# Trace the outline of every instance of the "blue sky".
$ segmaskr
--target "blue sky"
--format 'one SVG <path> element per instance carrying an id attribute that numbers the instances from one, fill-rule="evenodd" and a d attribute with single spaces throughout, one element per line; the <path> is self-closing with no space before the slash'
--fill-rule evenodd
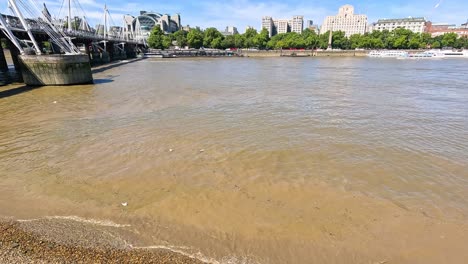
<path id="1" fill-rule="evenodd" d="M 229 25 L 237 26 L 240 32 L 244 32 L 247 25 L 260 29 L 261 17 L 268 15 L 277 18 L 288 18 L 294 15 L 304 15 L 305 20 L 312 20 L 317 24 L 321 24 L 326 15 L 335 15 L 341 5 L 350 4 L 355 6 L 356 13 L 368 15 L 369 22 L 373 22 L 380 18 L 399 18 L 411 16 L 416 17 L 423 16 L 434 22 L 445 22 L 460 25 L 468 20 L 468 0 L 381 0 L 344 1 L 324 0 L 320 1 L 312 0 L 302 1 L 281 0 L 241 0 L 219 1 L 208 0 L 190 1 L 179 0 L 163 1 L 123 0 L 72 0 L 79 3 L 84 11 L 77 11 L 76 15 L 86 14 L 92 26 L 103 21 L 103 7 L 106 2 L 112 16 L 113 24 L 120 25 L 124 14 L 138 15 L 140 10 L 144 10 L 171 14 L 180 12 L 183 25 L 198 26 L 203 28 L 212 27 L 223 29 Z M 62 16 L 66 15 L 64 8 L 60 11 L 63 0 L 45 0 L 53 16 Z M 1 1 L 4 3 L 3 12 L 5 12 L 7 1 Z M 36 0 L 41 3 L 44 1 Z"/>

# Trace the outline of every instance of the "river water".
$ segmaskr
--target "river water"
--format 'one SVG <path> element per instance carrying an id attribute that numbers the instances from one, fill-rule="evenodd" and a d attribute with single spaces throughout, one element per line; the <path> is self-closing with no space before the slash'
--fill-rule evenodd
<path id="1" fill-rule="evenodd" d="M 226 263 L 309 263 L 313 259 L 323 263 L 374 263 L 391 260 L 401 263 L 459 263 L 467 254 L 459 242 L 467 241 L 468 187 L 468 82 L 466 60 L 385 60 L 362 58 L 282 58 L 257 59 L 220 58 L 216 59 L 145 60 L 125 63 L 117 67 L 108 66 L 95 70 L 95 85 L 30 89 L 17 84 L 0 87 L 0 215 L 28 219 L 50 216 L 76 216 L 128 225 L 137 238 L 132 241 L 137 246 L 167 246 Z"/>

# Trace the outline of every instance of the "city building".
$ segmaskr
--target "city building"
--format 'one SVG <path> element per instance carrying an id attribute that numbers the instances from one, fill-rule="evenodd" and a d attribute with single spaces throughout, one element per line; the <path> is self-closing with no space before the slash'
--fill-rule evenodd
<path id="1" fill-rule="evenodd" d="M 402 28 L 410 30 L 415 33 L 422 33 L 425 31 L 426 19 L 422 17 L 418 17 L 414 18 L 410 17 L 409 18 L 389 19 L 381 19 L 376 22 L 372 24 L 368 31 L 370 32 L 375 31 L 381 31 L 385 30 L 392 31 L 398 28 Z"/>
<path id="2" fill-rule="evenodd" d="M 313 21 L 314 20 L 307 20 L 306 27 L 308 29 L 318 34 L 319 34 L 319 26 L 314 24 Z"/>
<path id="3" fill-rule="evenodd" d="M 347 37 L 348 37 L 354 34 L 364 34 L 367 29 L 368 20 L 366 15 L 354 14 L 354 7 L 350 5 L 345 5 L 339 8 L 339 13 L 335 16 L 327 16 L 324 21 L 320 31 L 322 34 L 331 31 L 343 31 Z"/>
<path id="4" fill-rule="evenodd" d="M 131 32 L 125 34 L 134 34 L 136 38 L 148 38 L 150 34 L 152 29 L 157 25 L 166 33 L 172 33 L 177 31 L 182 28 L 180 15 L 178 14 L 171 16 L 167 14 L 161 14 L 153 12 L 140 11 L 140 15 L 135 17 L 130 15 L 124 15 L 125 28 L 125 32 Z"/>
<path id="5" fill-rule="evenodd" d="M 273 35 L 291 32 L 301 33 L 303 32 L 304 24 L 304 20 L 303 16 L 295 16 L 291 19 L 273 19 L 272 17 L 268 16 L 264 16 L 262 19 L 262 29 L 267 29 L 271 38 Z"/>
<path id="6" fill-rule="evenodd" d="M 220 32 L 225 36 L 234 35 L 239 33 L 236 27 L 232 26 L 227 26 L 225 30 L 226 31 Z"/>
<path id="7" fill-rule="evenodd" d="M 430 33 L 432 37 L 436 37 L 448 33 L 455 33 L 460 37 L 468 37 L 468 27 L 464 24 L 463 24 L 459 27 L 454 24 L 426 22 L 425 28 L 425 32 Z"/>
<path id="8" fill-rule="evenodd" d="M 317 25 L 311 25 L 313 26 L 309 26 L 308 29 L 318 34 L 320 34 L 320 27 Z"/>
<path id="9" fill-rule="evenodd" d="M 302 16 L 294 16 L 290 22 L 290 28 L 291 32 L 295 32 L 300 34 L 303 32 L 304 24 L 304 17 Z"/>
<path id="10" fill-rule="evenodd" d="M 269 37 L 271 37 L 273 36 L 275 32 L 274 31 L 274 25 L 272 17 L 268 16 L 264 16 L 262 19 L 262 29 L 267 29 L 267 30 L 269 33 Z"/>
<path id="11" fill-rule="evenodd" d="M 276 30 L 276 34 L 283 34 L 289 32 L 290 32 L 289 21 L 290 20 L 284 19 L 276 19 L 278 20 L 273 20 L 273 23 Z"/>

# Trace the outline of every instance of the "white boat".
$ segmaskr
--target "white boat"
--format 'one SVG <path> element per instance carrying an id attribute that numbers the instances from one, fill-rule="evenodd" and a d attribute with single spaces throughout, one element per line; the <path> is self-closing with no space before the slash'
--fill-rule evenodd
<path id="1" fill-rule="evenodd" d="M 371 51 L 368 55 L 369 57 L 382 58 L 393 58 L 406 57 L 408 56 L 408 52 L 404 51 L 392 50 L 374 50 L 376 51 Z"/>
<path id="2" fill-rule="evenodd" d="M 398 59 L 439 59 L 444 57 L 432 51 L 424 51 L 426 52 L 413 53 L 403 57 L 398 57 Z"/>
<path id="3" fill-rule="evenodd" d="M 427 52 L 431 52 L 434 53 L 437 57 L 450 58 L 468 58 L 468 50 L 431 50 Z"/>

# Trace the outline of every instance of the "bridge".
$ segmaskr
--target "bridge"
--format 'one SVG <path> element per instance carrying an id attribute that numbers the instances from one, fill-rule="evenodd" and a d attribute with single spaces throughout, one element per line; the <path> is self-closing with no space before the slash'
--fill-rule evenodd
<path id="1" fill-rule="evenodd" d="M 40 65 L 52 61 L 61 61 L 60 57 L 72 64 L 70 57 L 79 57 L 78 62 L 83 63 L 83 55 L 87 55 L 90 65 L 107 63 L 113 60 L 135 58 L 138 53 L 146 49 L 146 41 L 136 32 L 129 32 L 126 27 L 113 27 L 121 30 L 109 30 L 109 23 L 112 19 L 106 5 L 103 10 L 104 26 L 97 30 L 91 29 L 84 16 L 79 26 L 73 25 L 72 16 L 72 0 L 62 0 L 62 5 L 67 2 L 68 12 L 67 19 L 53 19 L 45 4 L 39 4 L 37 0 L 7 0 L 11 14 L 0 14 L 0 38 L 6 39 L 9 47 L 16 70 L 22 71 L 23 77 L 36 67 L 24 67 L 26 61 L 40 61 Z M 0 71 L 8 71 L 8 69 L 3 51 L 0 47 Z M 35 66 L 39 64 L 34 62 Z"/>

